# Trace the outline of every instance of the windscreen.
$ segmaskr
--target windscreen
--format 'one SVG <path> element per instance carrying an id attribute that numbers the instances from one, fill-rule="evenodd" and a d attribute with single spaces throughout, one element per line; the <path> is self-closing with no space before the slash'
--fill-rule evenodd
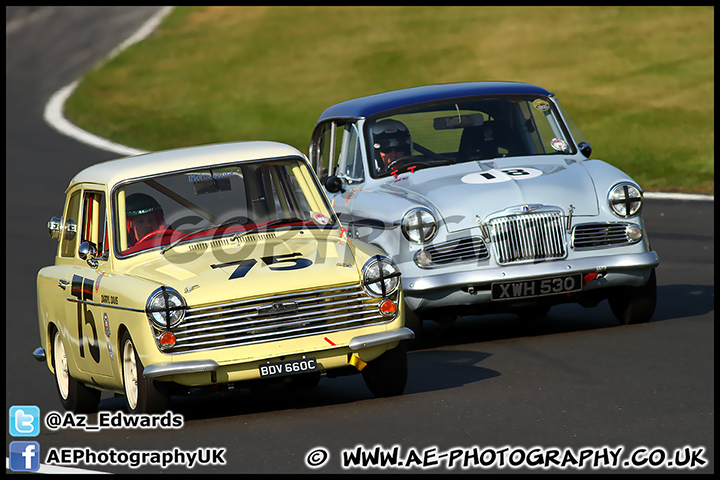
<path id="1" fill-rule="evenodd" d="M 114 193 L 114 237 L 117 252 L 124 255 L 174 243 L 281 228 L 333 228 L 337 220 L 318 190 L 315 178 L 304 162 L 293 159 L 282 159 L 222 165 L 157 176 L 122 185 Z"/>
<path id="2" fill-rule="evenodd" d="M 375 178 L 404 172 L 411 168 L 423 168 L 477 160 L 500 159 L 508 157 L 555 154 L 574 154 L 575 150 L 562 119 L 553 103 L 548 98 L 536 96 L 501 96 L 437 104 L 394 113 L 390 116 L 374 118 L 367 123 L 368 150 L 370 154 L 371 170 Z"/>

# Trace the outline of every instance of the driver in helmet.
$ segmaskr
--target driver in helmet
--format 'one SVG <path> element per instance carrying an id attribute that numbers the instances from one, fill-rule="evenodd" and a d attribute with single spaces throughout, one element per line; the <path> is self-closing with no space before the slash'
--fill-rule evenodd
<path id="1" fill-rule="evenodd" d="M 402 157 L 411 155 L 412 149 L 412 138 L 408 129 L 402 122 L 391 119 L 384 119 L 374 124 L 372 128 L 373 138 L 373 145 L 375 153 L 375 167 L 377 172 L 387 172 L 390 164 L 396 160 Z"/>
<path id="2" fill-rule="evenodd" d="M 128 246 L 132 246 L 145 236 L 164 227 L 164 217 L 162 209 L 159 203 L 152 197 L 146 194 L 140 193 L 130 194 L 126 199 L 126 217 L 128 236 Z"/>

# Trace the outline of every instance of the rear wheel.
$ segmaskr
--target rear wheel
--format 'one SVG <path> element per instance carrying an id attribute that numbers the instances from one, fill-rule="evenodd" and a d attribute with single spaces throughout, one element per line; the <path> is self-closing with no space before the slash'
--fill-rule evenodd
<path id="1" fill-rule="evenodd" d="M 121 348 L 122 356 L 122 368 L 123 382 L 127 409 L 129 413 L 161 413 L 167 411 L 170 405 L 169 385 L 143 377 L 144 367 L 138 356 L 129 333 L 125 332 L 122 338 Z"/>
<path id="2" fill-rule="evenodd" d="M 608 298 L 609 304 L 614 315 L 622 324 L 635 324 L 648 322 L 652 317 L 656 308 L 657 293 L 656 276 L 655 269 L 652 269 L 648 282 L 643 287 L 627 287 L 619 290 Z"/>
<path id="3" fill-rule="evenodd" d="M 100 400 L 101 395 L 100 391 L 86 386 L 75 379 L 69 374 L 68 362 L 65 348 L 60 333 L 55 329 L 53 332 L 52 362 L 55 373 L 57 390 L 62 404 L 65 409 L 77 413 L 91 413 L 96 411 Z"/>
<path id="4" fill-rule="evenodd" d="M 376 359 L 368 363 L 362 371 L 363 378 L 367 386 L 376 397 L 388 397 L 402 394 L 405 388 L 407 380 L 407 349 L 405 341 L 401 341 L 394 349 L 387 351 Z"/>

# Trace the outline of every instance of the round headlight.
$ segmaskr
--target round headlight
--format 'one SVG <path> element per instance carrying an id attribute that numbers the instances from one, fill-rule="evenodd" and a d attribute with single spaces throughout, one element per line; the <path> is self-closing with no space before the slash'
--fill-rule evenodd
<path id="1" fill-rule="evenodd" d="M 432 240 L 435 236 L 437 232 L 437 222 L 434 216 L 428 209 L 422 208 L 415 208 L 406 213 L 402 220 L 402 231 L 405 237 L 410 241 L 416 243 L 426 243 Z"/>
<path id="2" fill-rule="evenodd" d="M 642 205 L 642 193 L 638 187 L 630 183 L 622 183 L 615 186 L 610 190 L 608 198 L 609 204 L 615 214 L 622 217 L 628 217 L 637 214 Z"/>
<path id="3" fill-rule="evenodd" d="M 176 326 L 184 319 L 186 305 L 184 299 L 178 292 L 171 288 L 167 287 L 160 287 L 151 294 L 146 304 L 146 313 L 150 321 L 159 329 L 165 329 Z"/>
<path id="4" fill-rule="evenodd" d="M 367 292 L 371 295 L 377 297 L 386 297 L 394 293 L 399 287 L 401 273 L 393 261 L 386 257 L 377 255 L 366 262 L 363 268 L 363 284 Z"/>

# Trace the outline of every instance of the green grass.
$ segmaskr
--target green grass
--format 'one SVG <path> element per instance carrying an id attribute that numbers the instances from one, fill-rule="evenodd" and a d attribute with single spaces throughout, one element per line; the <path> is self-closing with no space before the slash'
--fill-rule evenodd
<path id="1" fill-rule="evenodd" d="M 593 145 L 594 158 L 604 159 L 629 173 L 647 191 L 714 193 L 714 7 L 177 7 L 152 36 L 87 74 L 66 105 L 66 116 L 80 127 L 121 144 L 151 150 L 228 141 L 264 139 L 288 143 L 305 152 L 317 118 L 324 109 L 336 102 L 372 93 L 432 83 L 493 80 L 521 81 L 537 84 L 555 92 Z"/>

